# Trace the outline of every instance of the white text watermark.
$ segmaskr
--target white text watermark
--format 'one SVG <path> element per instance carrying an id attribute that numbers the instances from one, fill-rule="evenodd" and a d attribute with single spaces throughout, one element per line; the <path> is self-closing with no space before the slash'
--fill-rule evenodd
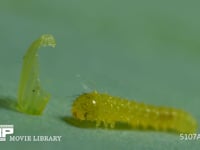
<path id="1" fill-rule="evenodd" d="M 180 140 L 200 140 L 200 134 L 199 133 L 195 133 L 187 134 L 182 133 L 178 136 L 180 136 Z"/>

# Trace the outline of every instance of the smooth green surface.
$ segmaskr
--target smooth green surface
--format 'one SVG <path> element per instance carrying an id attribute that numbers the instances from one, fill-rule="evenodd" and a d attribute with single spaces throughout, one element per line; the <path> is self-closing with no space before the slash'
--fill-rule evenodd
<path id="1" fill-rule="evenodd" d="M 70 109 L 73 101 L 78 94 L 92 90 L 97 90 L 101 92 L 107 92 L 114 95 L 145 102 L 156 105 L 172 106 L 183 109 L 193 114 L 197 121 L 200 122 L 200 115 L 199 111 L 200 101 L 200 96 L 199 92 L 200 86 L 200 54 L 199 37 L 200 33 L 199 6 L 200 2 L 196 1 L 183 1 L 177 0 L 171 1 L 134 1 L 104 0 L 100 1 L 88 0 L 83 1 L 79 0 L 59 1 L 47 0 L 33 1 L 17 0 L 2 0 L 0 3 L 0 37 L 1 41 L 0 48 L 0 73 L 1 77 L 0 84 L 0 124 L 15 124 L 15 135 L 63 135 L 62 142 L 36 143 L 38 142 L 1 142 L 0 147 L 6 149 L 21 149 L 25 146 L 28 149 L 33 150 L 41 148 L 50 150 L 57 149 L 75 149 L 79 150 L 94 149 L 113 149 L 117 150 L 124 149 L 150 149 L 154 150 L 159 149 L 167 150 L 172 149 L 187 149 L 194 150 L 199 148 L 199 141 L 180 141 L 178 135 L 167 133 L 149 131 L 119 130 L 109 130 L 90 128 L 79 128 L 67 122 L 64 117 L 71 116 Z M 16 101 L 17 89 L 22 62 L 22 58 L 27 48 L 33 40 L 43 33 L 50 33 L 54 35 L 57 41 L 57 47 L 53 50 L 40 51 L 40 67 L 41 81 L 44 89 L 50 92 L 52 97 L 43 115 L 41 116 L 32 116 L 16 112 L 13 108 Z"/>

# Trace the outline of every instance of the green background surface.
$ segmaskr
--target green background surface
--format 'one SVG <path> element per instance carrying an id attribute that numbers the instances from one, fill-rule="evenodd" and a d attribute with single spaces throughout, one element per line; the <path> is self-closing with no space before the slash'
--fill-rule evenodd
<path id="1" fill-rule="evenodd" d="M 200 46 L 199 42 L 200 28 L 199 10 L 200 1 L 172 0 L 166 1 L 150 0 L 152 1 L 106 0 L 97 1 L 95 0 L 59 0 L 55 1 L 51 0 L 0 0 L 0 58 L 0 124 L 13 124 L 15 131 L 14 135 L 62 135 L 62 142 L 16 142 L 0 142 L 0 149 L 25 149 L 33 150 L 41 148 L 50 150 L 57 149 L 76 149 L 80 150 L 97 149 L 95 150 L 108 149 L 118 150 L 125 149 L 150 149 L 154 150 L 161 149 L 165 150 L 174 149 L 184 149 L 197 150 L 199 147 L 199 141 L 181 141 L 179 135 L 161 132 L 133 130 L 112 130 L 78 127 L 74 125 L 67 123 L 64 118 L 71 115 L 70 111 L 73 100 L 81 93 L 96 90 L 114 95 L 136 100 L 151 104 L 176 107 L 181 108 L 191 113 L 199 123 L 200 119 L 199 106 L 200 108 Z M 40 59 L 40 76 L 43 87 L 51 93 L 52 97 L 42 116 L 31 116 L 14 111 L 10 106 L 16 102 L 16 96 L 22 63 L 22 58 L 30 44 L 43 33 L 50 33 L 54 35 L 57 41 L 56 49 L 44 48 L 39 51 Z"/>

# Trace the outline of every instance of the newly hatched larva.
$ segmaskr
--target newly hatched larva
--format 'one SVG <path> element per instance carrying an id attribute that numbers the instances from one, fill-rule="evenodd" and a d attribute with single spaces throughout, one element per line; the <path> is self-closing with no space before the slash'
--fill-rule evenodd
<path id="1" fill-rule="evenodd" d="M 95 121 L 97 127 L 103 123 L 105 127 L 109 127 L 114 128 L 116 123 L 119 122 L 126 123 L 135 128 L 151 129 L 165 131 L 172 131 L 180 133 L 192 133 L 196 132 L 197 126 L 196 120 L 188 113 L 182 110 L 173 108 L 165 107 L 159 107 L 133 101 L 128 101 L 127 99 L 123 99 L 119 97 L 116 97 L 105 94 L 97 93 L 99 92 L 95 91 L 90 93 L 85 93 L 79 96 L 74 102 L 72 108 L 72 113 L 75 118 L 82 120 Z"/>

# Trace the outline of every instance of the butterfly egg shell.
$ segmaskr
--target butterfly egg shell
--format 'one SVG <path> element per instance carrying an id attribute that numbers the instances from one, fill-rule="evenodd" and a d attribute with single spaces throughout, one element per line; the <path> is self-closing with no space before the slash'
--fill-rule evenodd
<path id="1" fill-rule="evenodd" d="M 20 81 L 18 89 L 18 105 L 17 107 L 18 111 L 28 114 L 35 115 L 41 115 L 47 104 L 50 98 L 50 94 L 45 91 L 41 86 L 39 76 L 39 69 L 38 54 L 38 50 L 42 47 L 50 46 L 51 47 L 55 47 L 56 43 L 55 38 L 50 34 L 44 34 L 34 41 L 29 48 L 23 58 L 23 62 L 22 69 L 20 77 Z"/>
<path id="2" fill-rule="evenodd" d="M 174 131 L 180 133 L 192 133 L 196 132 L 197 126 L 196 120 L 188 113 L 182 110 L 173 108 L 165 107 L 159 107 L 142 103 L 139 103 L 135 101 L 129 101 L 125 99 L 119 97 L 111 96 L 107 94 L 102 94 L 96 91 L 88 93 L 85 93 L 79 96 L 74 102 L 72 108 L 72 113 L 74 117 L 80 120 L 96 121 L 96 127 L 103 123 L 105 127 L 109 127 L 114 128 L 116 122 L 128 123 L 130 125 L 134 128 L 144 128 L 144 129 L 148 128 L 156 130 L 169 131 L 167 130 Z"/>

